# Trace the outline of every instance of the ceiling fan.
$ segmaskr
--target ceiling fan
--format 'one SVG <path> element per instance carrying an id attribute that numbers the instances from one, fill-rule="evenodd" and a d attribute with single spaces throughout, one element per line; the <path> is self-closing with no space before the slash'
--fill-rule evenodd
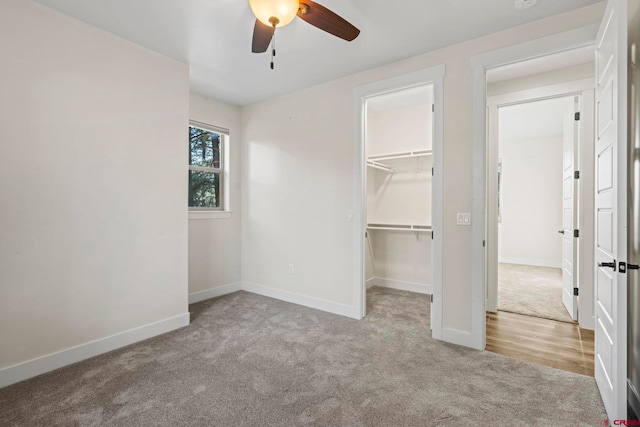
<path id="1" fill-rule="evenodd" d="M 308 23 L 328 33 L 348 41 L 354 40 L 359 34 L 360 30 L 338 15 L 325 7 L 310 0 L 249 0 L 249 4 L 256 18 L 252 42 L 252 53 L 264 53 L 274 37 L 275 29 L 289 24 L 297 16 Z M 275 56 L 275 48 L 272 48 L 272 56 Z"/>

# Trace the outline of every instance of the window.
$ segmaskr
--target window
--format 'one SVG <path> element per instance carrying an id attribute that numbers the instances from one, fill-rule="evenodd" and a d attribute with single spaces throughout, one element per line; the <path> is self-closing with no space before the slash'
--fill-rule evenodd
<path id="1" fill-rule="evenodd" d="M 211 126 L 192 122 L 189 128 L 189 158 L 188 205 L 190 210 L 220 210 L 224 208 L 223 204 L 224 154 L 225 140 L 228 135 L 228 131 Z"/>

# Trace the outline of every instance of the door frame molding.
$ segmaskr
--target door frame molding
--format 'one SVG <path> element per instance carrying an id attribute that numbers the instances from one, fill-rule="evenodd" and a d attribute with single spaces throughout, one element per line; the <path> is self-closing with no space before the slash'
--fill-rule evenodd
<path id="1" fill-rule="evenodd" d="M 588 181 L 593 184 L 594 166 L 591 170 L 585 169 L 587 160 L 594 162 L 593 146 L 588 151 L 585 142 L 590 140 L 594 146 L 594 108 L 587 108 L 586 104 L 593 101 L 595 86 L 595 78 L 588 78 L 495 95 L 487 98 L 488 116 L 487 169 L 491 170 L 495 166 L 497 141 L 492 141 L 492 136 L 498 133 L 490 131 L 498 125 L 496 111 L 500 107 L 575 95 L 581 97 L 580 143 L 578 164 L 581 172 L 580 180 L 579 203 L 580 218 L 577 228 L 589 231 L 577 242 L 579 258 L 578 277 L 579 283 L 593 283 L 593 241 L 592 237 L 594 225 L 593 214 L 589 209 L 594 210 L 593 196 L 587 197 L 589 191 L 593 192 L 593 185 L 588 188 L 583 184 Z M 497 306 L 497 284 L 492 286 L 496 281 L 491 274 L 497 275 L 498 256 L 496 251 L 498 238 L 497 219 L 493 230 L 487 217 L 487 235 L 486 239 L 487 257 L 487 311 Z M 584 290 L 580 285 L 579 314 L 579 323 L 582 328 L 593 330 L 595 325 L 593 290 Z M 491 205 L 495 208 L 497 192 L 495 186 L 488 182 L 487 195 L 487 212 L 491 211 Z M 495 272 L 490 269 L 491 264 L 496 266 Z M 496 122 L 491 120 L 495 114 Z M 591 122 L 591 128 L 587 126 Z"/>
<path id="2" fill-rule="evenodd" d="M 432 282 L 433 302 L 431 306 L 431 325 L 433 338 L 440 339 L 442 332 L 442 289 L 443 251 L 442 226 L 443 186 L 442 182 L 443 170 L 443 89 L 446 70 L 444 63 L 432 67 L 382 80 L 356 87 L 353 92 L 355 101 L 355 166 L 354 218 L 356 223 L 354 229 L 354 260 L 355 264 L 353 286 L 356 319 L 364 316 L 366 307 L 365 236 L 367 223 L 366 218 L 366 187 L 367 179 L 366 156 L 366 102 L 368 98 L 413 87 L 432 84 L 434 99 L 433 139 L 432 143 L 434 171 L 432 185 Z"/>
<path id="3" fill-rule="evenodd" d="M 484 349 L 486 341 L 485 301 L 486 291 L 486 271 L 487 261 L 485 247 L 487 223 L 486 218 L 486 210 L 487 124 L 487 111 L 486 74 L 487 70 L 496 67 L 591 45 L 595 43 L 599 23 L 496 50 L 472 57 L 471 64 L 473 75 L 473 159 L 472 190 L 473 198 L 472 215 L 474 219 L 472 223 L 472 272 L 471 295 L 471 329 L 468 346 L 478 349 Z"/>

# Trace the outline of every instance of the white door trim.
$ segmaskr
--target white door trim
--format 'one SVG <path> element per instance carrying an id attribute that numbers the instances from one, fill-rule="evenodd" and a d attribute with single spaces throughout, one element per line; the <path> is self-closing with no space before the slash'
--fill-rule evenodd
<path id="1" fill-rule="evenodd" d="M 581 96 L 580 149 L 581 180 L 581 184 L 579 198 L 581 216 L 578 228 L 587 230 L 578 241 L 580 262 L 579 282 L 593 284 L 593 212 L 593 188 L 593 166 L 588 169 L 587 162 L 594 163 L 593 152 L 594 137 L 593 130 L 594 124 L 593 93 L 595 86 L 595 78 L 588 78 L 492 96 L 487 98 L 487 105 L 489 109 L 489 132 L 487 166 L 488 170 L 494 170 L 497 157 L 497 141 L 492 140 L 497 133 L 497 111 L 499 107 L 559 97 L 577 95 Z M 497 220 L 493 226 L 488 221 L 486 238 L 487 256 L 487 295 L 486 310 L 491 311 L 497 310 L 497 270 L 491 268 L 492 264 L 497 268 Z M 593 288 L 581 288 L 579 303 L 579 323 L 582 328 L 594 330 L 594 311 Z M 497 193 L 497 189 L 492 190 L 491 186 L 497 187 L 493 181 L 488 184 L 491 191 L 487 193 L 487 210 L 491 211 L 496 202 L 490 198 L 492 194 Z M 583 142 L 590 141 L 590 145 Z M 493 213 L 490 217 L 496 217 Z"/>
<path id="2" fill-rule="evenodd" d="M 599 25 L 596 24 L 486 53 L 471 58 L 471 66 L 473 70 L 473 199 L 472 216 L 475 220 L 472 225 L 472 273 L 471 296 L 472 300 L 471 315 L 471 331 L 467 345 L 477 349 L 484 349 L 486 337 L 485 307 L 486 285 L 486 261 L 484 244 L 486 237 L 486 154 L 487 146 L 486 73 L 488 69 L 507 64 L 586 46 L 592 45 L 595 41 Z"/>
<path id="3" fill-rule="evenodd" d="M 355 149 L 354 180 L 356 187 L 354 193 L 354 214 L 355 224 L 353 237 L 354 245 L 354 298 L 356 311 L 362 318 L 366 306 L 365 259 L 365 250 L 364 237 L 366 230 L 366 159 L 365 147 L 366 135 L 366 114 L 365 107 L 367 98 L 407 88 L 429 84 L 433 84 L 434 98 L 434 122 L 433 163 L 434 170 L 433 183 L 432 228 L 434 235 L 432 242 L 433 265 L 432 270 L 433 303 L 431 307 L 431 325 L 433 338 L 440 339 L 442 335 L 442 245 L 443 241 L 442 224 L 443 189 L 442 181 L 443 171 L 443 82 L 445 74 L 444 64 L 360 86 L 354 89 L 356 123 L 355 128 Z"/>
<path id="4" fill-rule="evenodd" d="M 530 89 L 492 96 L 487 98 L 487 106 L 504 106 L 535 101 L 539 100 L 555 98 L 565 96 L 578 95 L 584 90 L 593 89 L 595 86 L 595 78 L 589 78 L 545 86 L 537 88 Z"/>

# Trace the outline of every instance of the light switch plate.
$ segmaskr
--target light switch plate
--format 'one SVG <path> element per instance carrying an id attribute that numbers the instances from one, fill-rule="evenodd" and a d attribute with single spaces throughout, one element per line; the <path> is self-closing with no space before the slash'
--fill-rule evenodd
<path id="1" fill-rule="evenodd" d="M 458 214 L 457 212 L 457 225 L 460 225 L 467 226 L 471 225 L 471 214 L 469 213 L 463 213 L 459 212 Z"/>

